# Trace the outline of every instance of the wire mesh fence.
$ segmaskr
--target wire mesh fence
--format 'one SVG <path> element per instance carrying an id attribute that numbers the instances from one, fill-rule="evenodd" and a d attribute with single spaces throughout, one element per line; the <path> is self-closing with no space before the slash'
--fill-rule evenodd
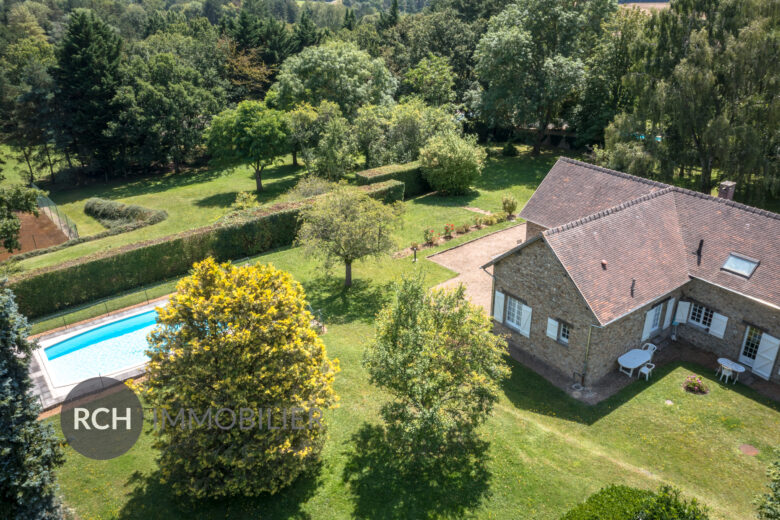
<path id="1" fill-rule="evenodd" d="M 45 215 L 67 236 L 68 240 L 77 239 L 79 236 L 77 226 L 69 217 L 59 210 L 58 206 L 48 197 L 44 195 L 40 195 L 38 198 L 38 205 L 40 212 Z M 38 190 L 37 186 L 32 185 Z"/>

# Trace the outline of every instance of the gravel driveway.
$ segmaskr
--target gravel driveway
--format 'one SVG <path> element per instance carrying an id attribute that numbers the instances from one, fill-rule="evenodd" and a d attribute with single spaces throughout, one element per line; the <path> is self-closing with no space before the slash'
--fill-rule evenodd
<path id="1" fill-rule="evenodd" d="M 440 288 L 451 288 L 462 282 L 466 287 L 467 295 L 473 303 L 482 306 L 489 313 L 492 288 L 491 276 L 480 268 L 494 257 L 514 247 L 525 238 L 525 223 L 522 223 L 431 256 L 428 259 L 454 271 L 460 275 L 436 286 Z"/>

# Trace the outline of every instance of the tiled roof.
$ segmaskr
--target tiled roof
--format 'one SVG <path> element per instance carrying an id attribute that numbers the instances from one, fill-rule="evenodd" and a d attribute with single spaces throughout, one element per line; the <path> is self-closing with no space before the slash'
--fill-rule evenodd
<path id="1" fill-rule="evenodd" d="M 664 184 L 567 158 L 560 158 L 549 172 L 520 213 L 520 217 L 547 228 L 555 227 L 616 206 L 622 203 L 666 188 Z"/>
<path id="2" fill-rule="evenodd" d="M 727 200 L 643 179 L 569 159 L 560 159 L 520 215 L 543 226 L 557 223 L 542 235 L 561 262 L 600 322 L 605 324 L 665 295 L 694 277 L 776 307 L 780 308 L 780 215 Z M 749 279 L 721 270 L 731 252 L 761 261 Z M 610 202 L 623 195 L 627 198 L 606 208 L 604 201 L 590 199 L 609 192 L 612 187 L 615 191 L 605 196 Z M 701 259 L 696 253 L 702 240 Z M 578 181 L 586 184 L 585 188 L 578 187 Z"/>

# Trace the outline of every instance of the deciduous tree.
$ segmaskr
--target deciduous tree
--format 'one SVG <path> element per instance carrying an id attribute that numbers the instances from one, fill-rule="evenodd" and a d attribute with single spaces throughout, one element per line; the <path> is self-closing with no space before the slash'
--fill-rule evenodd
<path id="1" fill-rule="evenodd" d="M 236 108 L 227 110 L 216 116 L 213 120 L 207 134 L 208 149 L 215 163 L 233 167 L 248 163 L 253 167 L 258 192 L 263 191 L 262 174 L 264 168 L 272 164 L 288 151 L 288 137 L 283 113 L 267 107 L 264 103 L 256 101 L 243 101 Z"/>
<path id="2" fill-rule="evenodd" d="M 333 191 L 319 197 L 313 203 L 302 210 L 300 219 L 302 224 L 295 242 L 304 246 L 309 253 L 324 258 L 327 267 L 335 261 L 343 263 L 345 267 L 345 286 L 350 287 L 352 283 L 352 266 L 355 261 L 372 256 L 377 257 L 389 252 L 395 245 L 392 236 L 392 231 L 396 224 L 399 209 L 384 204 L 356 188 L 343 185 Z"/>
<path id="3" fill-rule="evenodd" d="M 325 100 L 337 103 L 346 117 L 352 117 L 359 107 L 368 104 L 380 104 L 390 102 L 396 87 L 396 81 L 387 69 L 382 60 L 373 58 L 353 44 L 346 42 L 332 41 L 319 46 L 306 48 L 299 54 L 291 57 L 283 63 L 277 77 L 277 81 L 271 88 L 269 95 L 275 105 L 281 108 L 291 108 L 302 102 L 306 102 L 316 105 Z"/>
<path id="4" fill-rule="evenodd" d="M 388 438 L 402 454 L 411 457 L 436 457 L 446 445 L 469 445 L 467 441 L 478 427 L 485 422 L 499 397 L 501 381 L 509 375 L 509 368 L 503 358 L 507 347 L 504 339 L 492 333 L 491 321 L 484 311 L 467 300 L 463 284 L 454 290 L 434 290 L 428 293 L 419 277 L 404 279 L 396 285 L 394 300 L 378 314 L 375 338 L 365 353 L 364 364 L 368 370 L 371 382 L 391 394 L 392 400 L 382 408 L 382 416 L 388 428 Z"/>

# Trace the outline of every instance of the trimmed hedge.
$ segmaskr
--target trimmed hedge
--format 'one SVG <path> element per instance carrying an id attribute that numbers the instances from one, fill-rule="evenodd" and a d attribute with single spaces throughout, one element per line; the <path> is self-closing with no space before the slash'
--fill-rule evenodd
<path id="1" fill-rule="evenodd" d="M 368 185 L 393 180 L 397 180 L 405 183 L 405 197 L 411 197 L 431 192 L 432 191 L 430 185 L 423 177 L 419 162 L 412 162 L 407 164 L 395 165 L 389 165 L 363 171 L 356 173 L 356 177 L 358 185 Z"/>
<path id="2" fill-rule="evenodd" d="M 653 492 L 620 485 L 611 485 L 593 494 L 584 502 L 578 505 L 562 516 L 560 520 L 634 520 L 643 507 L 647 500 L 654 496 Z"/>
<path id="3" fill-rule="evenodd" d="M 300 208 L 314 200 L 308 199 L 300 202 L 274 205 L 268 208 L 261 208 L 239 218 L 169 236 L 134 244 L 84 257 L 60 264 L 23 273 L 10 279 L 8 285 L 15 293 L 20 312 L 31 318 L 41 317 L 69 307 L 96 300 L 124 291 L 186 274 L 194 263 L 210 256 L 221 262 L 259 254 L 272 249 L 292 244 L 297 233 Z M 361 187 L 375 198 L 388 202 L 403 200 L 405 185 L 397 180 Z"/>

